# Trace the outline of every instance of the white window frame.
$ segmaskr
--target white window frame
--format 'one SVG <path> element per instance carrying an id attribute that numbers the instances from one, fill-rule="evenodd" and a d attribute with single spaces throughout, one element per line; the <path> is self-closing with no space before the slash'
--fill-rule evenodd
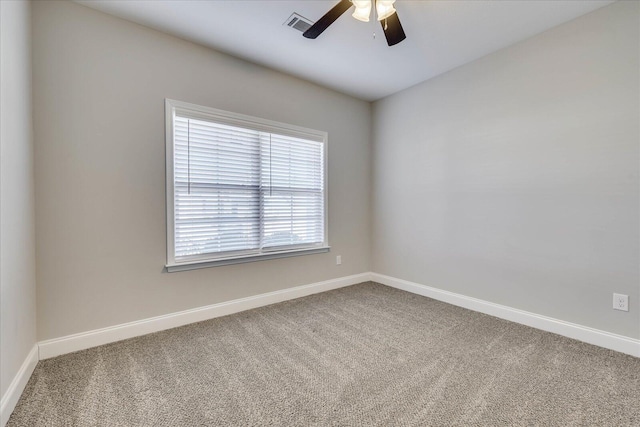
<path id="1" fill-rule="evenodd" d="M 264 119 L 165 98 L 166 152 L 166 195 L 167 271 L 172 272 L 217 266 L 320 253 L 329 252 L 328 233 L 328 138 L 327 132 L 320 131 Z M 176 260 L 175 254 L 174 177 L 174 118 L 177 113 L 182 117 L 214 122 L 282 135 L 302 138 L 323 143 L 324 157 L 324 241 L 319 245 L 295 247 L 265 249 L 257 253 L 227 255 L 219 256 L 208 254 L 192 257 L 187 260 Z"/>

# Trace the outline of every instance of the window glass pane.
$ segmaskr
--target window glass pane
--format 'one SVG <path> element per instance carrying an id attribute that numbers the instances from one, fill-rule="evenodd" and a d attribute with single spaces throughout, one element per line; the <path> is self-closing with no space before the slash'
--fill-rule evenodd
<path id="1" fill-rule="evenodd" d="M 174 124 L 174 207 L 175 229 L 175 258 L 205 254 L 258 249 L 260 244 L 259 143 L 258 132 L 241 128 L 198 120 L 176 117 Z"/>
<path id="2" fill-rule="evenodd" d="M 230 251 L 237 251 L 258 248 L 260 236 L 259 227 L 259 195 L 256 191 L 223 190 L 200 188 L 192 188 L 189 195 L 186 184 L 176 188 L 175 237 L 175 246 L 176 256 L 180 257 Z"/>
<path id="3" fill-rule="evenodd" d="M 274 134 L 270 134 L 268 139 L 262 137 L 262 173 L 261 180 L 263 192 L 263 238 L 262 247 L 267 248 L 287 245 L 320 244 L 324 242 L 324 180 L 323 147 L 322 143 Z"/>
<path id="4" fill-rule="evenodd" d="M 286 245 L 294 245 L 322 243 L 324 238 L 323 196 L 322 192 L 274 191 L 264 190 L 264 239 L 263 244 L 264 248 Z"/>

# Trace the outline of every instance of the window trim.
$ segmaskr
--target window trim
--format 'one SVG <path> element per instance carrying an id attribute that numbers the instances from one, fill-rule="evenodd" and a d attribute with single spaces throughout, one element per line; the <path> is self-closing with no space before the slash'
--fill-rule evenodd
<path id="1" fill-rule="evenodd" d="M 172 272 L 226 265 L 272 259 L 328 252 L 330 248 L 328 241 L 328 137 L 327 132 L 320 131 L 241 114 L 165 98 L 165 125 L 166 197 L 165 201 L 166 211 L 166 249 L 167 261 L 165 266 L 168 272 Z M 202 120 L 212 120 L 220 123 L 288 136 L 302 138 L 323 143 L 324 166 L 324 240 L 321 244 L 309 245 L 297 248 L 288 246 L 283 249 L 266 249 L 261 252 L 241 253 L 217 257 L 209 255 L 196 256 L 185 260 L 176 261 L 175 257 L 174 176 L 174 118 L 177 111 L 181 117 L 186 117 Z"/>

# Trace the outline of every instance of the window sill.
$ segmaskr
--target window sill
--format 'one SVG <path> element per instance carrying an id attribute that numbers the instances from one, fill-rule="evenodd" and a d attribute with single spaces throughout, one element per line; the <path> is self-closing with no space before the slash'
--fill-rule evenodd
<path id="1" fill-rule="evenodd" d="M 238 257 L 222 258 L 214 260 L 192 261 L 176 264 L 170 264 L 166 265 L 168 273 L 183 271 L 228 265 L 229 265 L 267 260 L 274 259 L 307 255 L 330 252 L 330 246 L 319 247 L 299 249 L 269 253 L 249 255 Z"/>

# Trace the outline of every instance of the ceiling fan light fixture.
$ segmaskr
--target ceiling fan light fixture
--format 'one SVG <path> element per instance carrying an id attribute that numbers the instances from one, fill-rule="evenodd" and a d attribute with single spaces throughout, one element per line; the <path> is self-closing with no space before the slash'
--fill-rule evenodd
<path id="1" fill-rule="evenodd" d="M 371 14 L 372 4 L 371 0 L 351 0 L 355 7 L 355 12 L 351 15 L 356 19 L 365 22 L 369 22 L 369 18 Z"/>
<path id="2" fill-rule="evenodd" d="M 376 4 L 377 20 L 381 21 L 387 18 L 396 13 L 396 9 L 393 6 L 396 0 L 376 0 Z"/>
<path id="3" fill-rule="evenodd" d="M 310 26 L 302 35 L 308 39 L 315 39 L 347 11 L 353 7 L 357 10 L 353 14 L 353 18 L 368 22 L 374 5 L 376 6 L 378 22 L 380 21 L 388 46 L 394 46 L 406 39 L 406 35 L 399 20 L 398 15 L 393 5 L 396 0 L 341 0 L 317 21 Z"/>

